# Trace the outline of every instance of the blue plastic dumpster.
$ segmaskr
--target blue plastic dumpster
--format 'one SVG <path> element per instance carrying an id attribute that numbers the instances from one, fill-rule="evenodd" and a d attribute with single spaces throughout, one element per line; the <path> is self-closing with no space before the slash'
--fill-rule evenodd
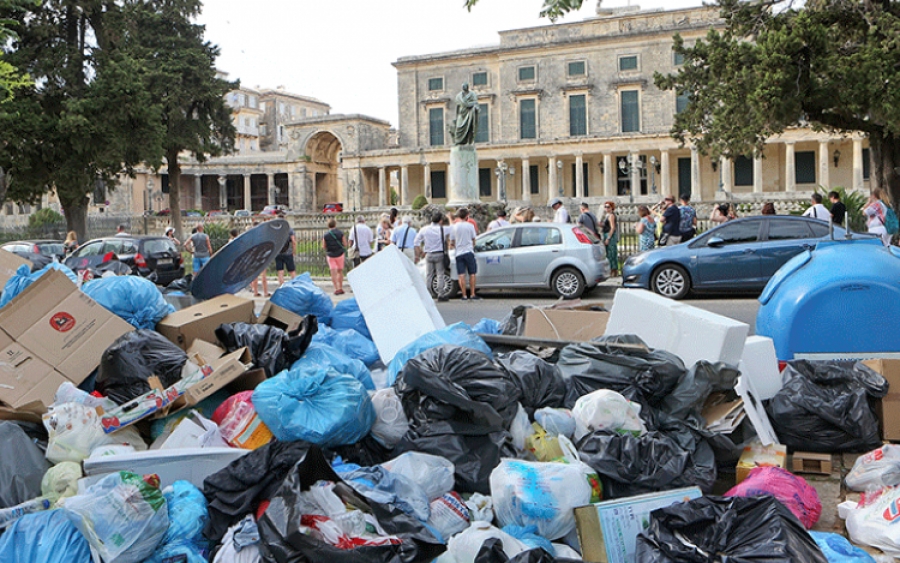
<path id="1" fill-rule="evenodd" d="M 759 298 L 761 304 L 756 321 L 756 333 L 773 339 L 778 360 L 792 360 L 799 354 L 808 359 L 826 359 L 853 358 L 900 352 L 900 247 L 884 247 L 879 239 L 821 241 L 815 249 L 797 255 L 775 273 Z"/>

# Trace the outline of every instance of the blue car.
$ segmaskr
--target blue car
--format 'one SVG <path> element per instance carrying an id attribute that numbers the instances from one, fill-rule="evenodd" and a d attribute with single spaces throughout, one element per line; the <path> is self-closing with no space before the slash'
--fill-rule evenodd
<path id="1" fill-rule="evenodd" d="M 726 222 L 685 243 L 644 252 L 628 257 L 623 268 L 623 286 L 627 288 L 643 288 L 673 299 L 683 299 L 690 291 L 703 292 L 761 291 L 779 268 L 797 254 L 814 247 L 818 242 L 829 238 L 829 223 L 805 217 L 776 215 L 747 217 Z M 834 226 L 834 238 L 845 238 L 845 229 Z M 852 234 L 853 238 L 867 237 L 868 235 Z"/>

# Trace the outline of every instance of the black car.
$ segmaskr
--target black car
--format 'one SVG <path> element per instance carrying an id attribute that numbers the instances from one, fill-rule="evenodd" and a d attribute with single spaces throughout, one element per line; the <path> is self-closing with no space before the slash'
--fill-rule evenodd
<path id="1" fill-rule="evenodd" d="M 53 261 L 54 257 L 61 262 L 65 256 L 63 241 L 55 240 L 24 240 L 8 242 L 0 245 L 2 249 L 17 255 L 32 262 L 35 271 L 44 267 Z"/>
<path id="2" fill-rule="evenodd" d="M 169 238 L 162 236 L 114 236 L 112 237 L 90 240 L 82 245 L 65 260 L 65 265 L 76 271 L 94 268 L 107 260 L 110 253 L 115 254 L 119 261 L 126 264 L 142 277 L 149 277 L 155 272 L 156 284 L 165 285 L 184 276 L 183 260 L 180 252 L 176 246 Z"/>

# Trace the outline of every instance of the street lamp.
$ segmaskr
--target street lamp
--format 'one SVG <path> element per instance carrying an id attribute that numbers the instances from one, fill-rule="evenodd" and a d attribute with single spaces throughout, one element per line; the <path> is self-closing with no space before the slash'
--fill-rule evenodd
<path id="1" fill-rule="evenodd" d="M 655 173 L 659 172 L 660 163 L 657 160 L 655 156 L 651 156 L 650 160 L 651 190 L 653 195 L 656 195 L 657 191 L 655 181 Z"/>
<path id="2" fill-rule="evenodd" d="M 147 199 L 149 203 L 150 211 L 153 211 L 152 201 L 154 185 L 154 181 L 152 177 L 150 177 L 147 182 Z"/>
<path id="3" fill-rule="evenodd" d="M 643 163 L 638 154 L 630 154 L 624 159 L 619 160 L 618 166 L 620 170 L 624 172 L 629 178 L 629 202 L 632 203 L 634 202 L 633 194 L 634 190 L 633 180 L 632 176 L 635 171 L 640 171 L 643 167 Z"/>
<path id="4" fill-rule="evenodd" d="M 509 169 L 507 164 L 503 161 L 499 161 L 495 170 L 495 174 L 497 178 L 498 186 L 498 201 L 505 202 L 507 198 L 506 187 L 506 174 Z"/>
<path id="5" fill-rule="evenodd" d="M 557 177 L 558 189 L 558 195 L 561 199 L 563 197 L 562 176 L 562 171 L 563 165 L 562 161 L 557 160 L 556 164 L 558 171 Z"/>

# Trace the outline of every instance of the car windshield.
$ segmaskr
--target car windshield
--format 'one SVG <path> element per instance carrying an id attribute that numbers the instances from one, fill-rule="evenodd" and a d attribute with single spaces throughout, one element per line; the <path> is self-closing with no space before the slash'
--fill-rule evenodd
<path id="1" fill-rule="evenodd" d="M 50 256 L 55 255 L 60 255 L 64 253 L 64 248 L 62 243 L 43 243 L 38 245 L 42 255 Z"/>
<path id="2" fill-rule="evenodd" d="M 167 239 L 150 239 L 144 241 L 144 252 L 149 255 L 157 253 L 170 252 L 177 253 L 174 243 Z"/>

